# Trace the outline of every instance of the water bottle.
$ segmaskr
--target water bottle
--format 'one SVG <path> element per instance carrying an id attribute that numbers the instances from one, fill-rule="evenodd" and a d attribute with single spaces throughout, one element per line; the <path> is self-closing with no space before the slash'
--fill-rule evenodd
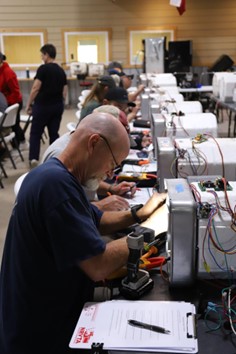
<path id="1" fill-rule="evenodd" d="M 30 72 L 29 68 L 26 68 L 26 78 L 30 78 Z"/>

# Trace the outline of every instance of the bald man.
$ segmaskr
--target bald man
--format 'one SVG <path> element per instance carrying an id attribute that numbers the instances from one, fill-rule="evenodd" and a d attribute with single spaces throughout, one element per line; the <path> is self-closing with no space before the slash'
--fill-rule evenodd
<path id="1" fill-rule="evenodd" d="M 71 353 L 68 344 L 84 302 L 93 300 L 93 282 L 103 280 L 111 273 L 127 263 L 129 253 L 125 237 L 105 244 L 100 235 L 114 232 L 134 223 L 133 215 L 130 210 L 115 212 L 102 212 L 89 202 L 82 186 L 96 189 L 99 182 L 106 177 L 112 178 L 114 168 L 124 160 L 129 151 L 129 138 L 123 125 L 114 117 L 105 113 L 94 113 L 84 118 L 73 134 L 65 150 L 56 158 L 52 158 L 34 169 L 24 179 L 16 200 L 10 220 L 6 237 L 0 279 L 0 354 L 40 354 L 44 353 L 57 354 Z M 136 213 L 141 220 L 147 219 L 163 202 L 165 194 L 156 194 Z"/>
<path id="2" fill-rule="evenodd" d="M 136 185 L 134 182 L 130 182 L 124 181 L 118 184 L 110 184 L 104 181 L 100 181 L 99 186 L 97 191 L 99 195 L 105 197 L 104 199 L 98 200 L 96 191 L 92 191 L 87 188 L 85 188 L 86 195 L 90 201 L 103 211 L 116 211 L 120 210 L 129 209 L 129 204 L 127 200 L 123 197 L 128 191 L 131 197 L 135 194 L 136 190 Z M 68 143 L 70 139 L 72 133 L 67 132 L 59 138 L 47 148 L 43 155 L 41 163 L 46 161 L 52 157 L 56 157 L 64 150 Z M 125 127 L 128 134 L 127 128 L 128 122 L 126 116 L 119 108 L 111 105 L 102 105 L 95 109 L 94 112 L 109 113 L 121 121 L 121 122 Z M 129 138 L 131 143 L 130 135 Z"/>

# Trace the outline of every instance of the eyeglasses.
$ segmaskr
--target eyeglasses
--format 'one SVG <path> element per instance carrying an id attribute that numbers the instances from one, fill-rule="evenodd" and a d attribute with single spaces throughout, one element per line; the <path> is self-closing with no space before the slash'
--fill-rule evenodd
<path id="1" fill-rule="evenodd" d="M 116 159 L 111 148 L 109 143 L 106 137 L 101 134 L 98 135 L 105 141 L 105 142 L 110 152 L 115 163 L 115 165 L 114 169 L 118 168 L 119 166 L 119 164 L 118 164 Z"/>

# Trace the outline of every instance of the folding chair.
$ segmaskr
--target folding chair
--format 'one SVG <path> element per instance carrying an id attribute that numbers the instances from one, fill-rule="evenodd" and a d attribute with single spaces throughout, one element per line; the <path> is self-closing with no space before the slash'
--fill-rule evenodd
<path id="1" fill-rule="evenodd" d="M 23 123 L 24 123 L 23 130 L 24 134 L 25 133 L 28 127 L 32 121 L 32 116 L 31 114 L 29 115 L 20 115 L 20 122 Z"/>
<path id="2" fill-rule="evenodd" d="M 15 183 L 14 186 L 14 191 L 16 197 L 20 189 L 22 183 L 24 179 L 28 173 L 27 171 L 26 173 L 25 173 L 19 177 L 18 178 Z"/>
<path id="3" fill-rule="evenodd" d="M 67 128 L 69 132 L 71 132 L 75 130 L 76 128 L 76 123 L 74 122 L 68 122 L 67 124 Z"/>
<path id="4" fill-rule="evenodd" d="M 8 177 L 4 167 L 0 159 L 0 187 L 3 188 L 4 188 L 4 186 L 2 182 L 2 178 L 4 177 L 6 178 Z"/>
<path id="5" fill-rule="evenodd" d="M 25 133 L 29 126 L 32 122 L 33 117 L 32 116 L 31 114 L 27 115 L 20 115 L 20 122 L 24 124 L 23 128 L 23 132 Z M 47 139 L 47 135 L 45 131 L 45 129 L 43 134 L 46 139 Z M 44 145 L 45 142 L 43 138 L 43 137 L 42 135 L 41 139 Z"/>
<path id="6" fill-rule="evenodd" d="M 15 138 L 15 132 L 11 131 L 5 135 L 4 134 L 4 129 L 2 128 L 9 128 L 11 129 L 16 123 L 17 112 L 19 107 L 19 104 L 15 104 L 8 107 L 3 114 L 1 118 L 0 127 L 0 141 L 5 148 L 6 152 L 9 157 L 14 168 L 15 169 L 16 169 L 16 165 L 11 153 L 11 149 L 9 149 L 8 144 L 14 141 L 16 149 L 17 150 L 22 161 L 24 161 L 24 159 L 20 150 L 19 145 L 16 139 Z"/>

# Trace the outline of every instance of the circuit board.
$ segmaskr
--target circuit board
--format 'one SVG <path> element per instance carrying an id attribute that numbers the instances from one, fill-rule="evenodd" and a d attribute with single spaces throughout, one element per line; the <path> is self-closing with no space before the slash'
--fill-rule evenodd
<path id="1" fill-rule="evenodd" d="M 228 181 L 225 181 L 225 183 L 223 178 L 217 178 L 214 180 L 208 180 L 200 181 L 198 184 L 199 187 L 201 191 L 205 191 L 208 189 L 212 189 L 216 191 L 224 191 L 225 189 L 225 185 L 226 183 L 226 191 L 232 191 L 233 189 L 233 188 L 229 183 Z"/>

